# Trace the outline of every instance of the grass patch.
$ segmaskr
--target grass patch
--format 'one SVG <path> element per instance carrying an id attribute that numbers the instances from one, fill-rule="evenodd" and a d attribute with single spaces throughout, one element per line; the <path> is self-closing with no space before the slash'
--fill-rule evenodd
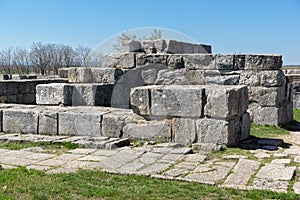
<path id="1" fill-rule="evenodd" d="M 289 134 L 289 131 L 283 128 L 271 125 L 260 125 L 252 123 L 251 122 L 250 135 L 259 138 L 266 138 L 279 137 L 281 135 L 286 134 L 284 135 Z"/>
<path id="2" fill-rule="evenodd" d="M 97 171 L 82 170 L 76 173 L 64 174 L 45 174 L 44 172 L 33 170 L 28 170 L 21 166 L 20 168 L 0 171 L 0 199 L 221 199 L 297 199 L 299 196 L 291 192 L 287 193 L 277 193 L 269 191 L 261 191 L 255 190 L 247 191 L 243 191 L 232 189 L 220 188 L 212 186 L 195 183 L 155 179 L 143 176 L 123 175 L 113 175 Z"/>
<path id="3" fill-rule="evenodd" d="M 55 144 L 47 142 L 4 142 L 0 144 L 0 148 L 2 148 L 12 150 L 19 150 L 27 148 L 36 147 L 40 147 L 42 148 L 44 153 L 56 153 L 60 154 L 72 149 L 78 148 L 78 145 L 74 144 L 70 142 L 60 143 Z"/>
<path id="4" fill-rule="evenodd" d="M 225 148 L 227 149 L 217 150 L 219 151 L 214 151 L 209 154 L 207 158 L 208 160 L 219 159 L 223 159 L 221 158 L 225 155 L 241 155 L 248 156 L 248 158 L 251 157 L 253 157 L 253 154 L 248 151 L 250 150 L 246 150 L 239 148 Z"/>
<path id="5" fill-rule="evenodd" d="M 293 117 L 295 121 L 300 122 L 300 110 L 296 109 L 294 109 L 293 112 Z"/>

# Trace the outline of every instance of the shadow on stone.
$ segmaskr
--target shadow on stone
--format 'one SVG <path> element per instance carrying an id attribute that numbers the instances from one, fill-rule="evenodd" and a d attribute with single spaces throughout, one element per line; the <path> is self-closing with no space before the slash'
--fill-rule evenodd
<path id="1" fill-rule="evenodd" d="M 293 145 L 289 143 L 285 143 L 282 139 L 276 138 L 259 138 L 254 136 L 250 136 L 249 139 L 244 140 L 239 143 L 238 146 L 239 148 L 249 150 L 254 150 L 261 149 L 271 151 L 275 151 L 279 149 L 279 147 L 286 149 Z"/>

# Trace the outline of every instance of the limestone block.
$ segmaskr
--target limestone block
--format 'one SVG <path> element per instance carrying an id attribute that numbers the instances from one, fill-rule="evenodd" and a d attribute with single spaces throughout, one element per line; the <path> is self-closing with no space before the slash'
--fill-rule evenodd
<path id="1" fill-rule="evenodd" d="M 280 120 L 279 122 L 280 114 L 280 109 L 276 107 L 259 107 L 258 111 L 257 109 L 257 114 L 250 113 L 250 114 L 253 118 L 253 121 L 254 123 L 264 125 L 264 124 L 273 125 L 277 126 L 280 125 Z"/>
<path id="2" fill-rule="evenodd" d="M 249 138 L 250 132 L 250 128 L 251 122 L 250 115 L 247 111 L 246 113 L 242 114 L 240 123 L 241 129 L 241 133 L 239 139 L 240 140 L 244 140 Z"/>
<path id="3" fill-rule="evenodd" d="M 68 78 L 69 68 L 59 68 L 58 70 L 58 74 L 60 78 Z"/>
<path id="4" fill-rule="evenodd" d="M 263 70 L 277 70 L 281 69 L 282 65 L 282 56 L 280 55 L 246 55 L 245 60 L 245 68 L 246 70 L 250 69 Z"/>
<path id="5" fill-rule="evenodd" d="M 131 108 L 133 109 L 134 113 L 136 113 L 139 115 L 143 115 L 150 116 L 150 87 L 144 88 L 146 87 L 137 87 L 131 89 L 130 98 Z"/>
<path id="6" fill-rule="evenodd" d="M 121 52 L 137 52 L 141 51 L 142 48 L 141 45 L 140 41 L 132 40 L 128 40 L 130 41 L 126 41 L 122 42 L 121 47 Z"/>
<path id="7" fill-rule="evenodd" d="M 138 123 L 130 123 L 126 124 L 123 128 L 123 137 L 125 137 L 131 139 L 142 139 L 155 141 L 166 142 L 170 142 L 171 140 L 171 125 L 169 121 L 167 120 L 162 120 L 160 121 L 145 121 Z"/>
<path id="8" fill-rule="evenodd" d="M 58 113 L 55 111 L 50 110 L 46 110 L 39 113 L 38 130 L 39 134 L 54 135 L 58 135 Z"/>
<path id="9" fill-rule="evenodd" d="M 146 85 L 154 85 L 157 79 L 158 75 L 158 73 L 160 70 L 167 69 L 167 67 L 166 65 L 154 64 L 150 64 L 152 65 L 148 65 L 141 68 L 136 69 L 139 70 L 141 70 L 141 75 L 143 80 Z"/>
<path id="10" fill-rule="evenodd" d="M 216 69 L 216 55 L 212 54 L 188 54 L 183 56 L 182 55 L 185 68 L 190 69 L 198 69 L 203 70 L 212 69 L 210 70 Z"/>
<path id="11" fill-rule="evenodd" d="M 70 68 L 69 71 L 68 75 L 69 79 L 69 82 L 74 83 L 104 83 L 113 84 L 117 82 L 123 74 L 123 72 L 121 69 L 107 68 L 93 68 L 80 67 L 76 68 Z"/>
<path id="12" fill-rule="evenodd" d="M 8 110 L 3 110 L 3 130 L 4 132 L 17 133 L 28 133 L 37 134 L 38 132 L 38 111 L 37 111 L 33 109 L 6 109 Z"/>
<path id="13" fill-rule="evenodd" d="M 54 83 L 52 84 L 45 84 L 37 85 L 36 88 L 37 93 L 36 94 L 36 103 L 40 105 L 61 105 L 59 104 L 68 105 L 72 105 L 72 98 L 73 86 L 71 85 L 66 84 L 62 83 Z"/>
<path id="14" fill-rule="evenodd" d="M 123 132 L 122 130 L 125 124 L 125 120 L 127 116 L 120 112 L 115 112 L 111 113 L 103 115 L 102 124 L 102 132 L 103 136 L 109 137 L 112 138 L 121 138 L 123 134 Z"/>
<path id="15" fill-rule="evenodd" d="M 197 142 L 197 138 L 195 122 L 193 119 L 175 118 L 172 121 L 172 136 L 174 139 L 174 141 L 175 143 L 179 143 L 185 145 L 190 145 L 193 143 Z"/>
<path id="16" fill-rule="evenodd" d="M 234 68 L 238 70 L 244 70 L 246 65 L 246 55 L 236 54 L 234 56 Z"/>
<path id="17" fill-rule="evenodd" d="M 187 79 L 186 74 L 187 73 L 185 69 L 181 69 L 171 70 L 165 69 L 167 70 L 161 70 L 158 72 L 157 79 L 155 83 L 157 85 L 186 85 L 189 83 Z"/>
<path id="18" fill-rule="evenodd" d="M 224 75 L 220 76 L 222 75 L 216 76 L 207 76 L 206 74 L 205 78 L 205 82 L 208 84 L 226 85 L 238 85 L 239 83 L 240 76 L 238 75 Z"/>
<path id="19" fill-rule="evenodd" d="M 223 69 L 229 70 L 233 70 L 234 68 L 234 55 L 225 55 L 217 54 L 216 57 L 216 69 L 225 70 Z"/>
<path id="20" fill-rule="evenodd" d="M 168 54 L 167 63 L 168 68 L 173 69 L 179 69 L 184 67 L 183 60 L 182 56 L 180 55 L 174 54 L 170 54 L 169 56 Z"/>
<path id="21" fill-rule="evenodd" d="M 284 85 L 286 82 L 286 78 L 283 73 L 282 70 L 266 70 L 262 71 L 252 70 L 242 70 L 240 74 L 240 84 L 251 86 L 259 86 L 272 87 L 276 87 Z"/>
<path id="22" fill-rule="evenodd" d="M 123 75 L 124 73 L 121 69 L 105 68 L 91 68 L 92 76 L 93 74 L 93 79 L 92 79 L 94 83 L 104 83 L 113 84 L 117 82 Z"/>
<path id="23" fill-rule="evenodd" d="M 111 102 L 111 98 L 113 90 L 113 85 L 109 84 L 73 84 L 72 102 L 72 106 L 110 106 Z"/>
<path id="24" fill-rule="evenodd" d="M 135 53 L 114 53 L 112 54 L 104 54 L 102 58 L 102 67 L 107 68 L 113 68 L 130 69 L 135 68 Z"/>
<path id="25" fill-rule="evenodd" d="M 207 53 L 211 53 L 211 46 L 207 45 L 199 44 L 195 44 L 183 42 L 181 42 L 173 40 L 166 40 L 166 44 L 167 46 L 166 51 L 167 53 L 176 54 L 194 54 L 199 53 L 197 54 L 203 53 L 203 54 Z"/>
<path id="26" fill-rule="evenodd" d="M 179 85 L 171 85 L 167 86 L 150 86 L 151 96 L 151 115 L 156 116 L 161 116 L 166 117 L 170 116 L 177 117 L 198 117 L 202 116 L 203 98 L 204 91 L 203 87 L 199 86 L 185 85 L 187 86 Z"/>
<path id="27" fill-rule="evenodd" d="M 248 90 L 246 86 L 227 86 L 219 87 L 215 85 L 208 85 L 207 84 L 205 94 L 206 92 L 206 102 L 207 102 L 204 108 L 204 115 L 208 117 L 219 118 L 229 119 L 236 115 L 239 115 L 245 112 L 246 112 L 249 101 L 248 97 L 246 93 L 248 93 Z"/>
<path id="28" fill-rule="evenodd" d="M 165 52 L 166 50 L 167 44 L 166 46 L 166 41 L 164 40 L 159 39 L 157 40 L 142 40 L 141 43 L 143 51 L 148 54 L 151 53 L 158 53 Z"/>
<path id="29" fill-rule="evenodd" d="M 96 113 L 90 113 L 70 112 L 60 112 L 58 116 L 59 126 L 59 130 L 58 128 L 59 135 L 64 135 L 85 136 L 102 136 L 101 125 L 102 118 L 102 114 L 100 113 L 94 114 Z"/>
<path id="30" fill-rule="evenodd" d="M 284 100 L 285 100 L 286 88 L 283 86 L 279 87 L 269 87 L 271 88 L 263 87 L 249 87 L 249 101 L 257 103 L 261 106 L 266 107 L 279 107 Z"/>
<path id="31" fill-rule="evenodd" d="M 205 77 L 205 71 L 203 70 L 187 70 L 186 73 L 186 78 L 189 86 L 190 85 L 204 85 L 206 84 Z"/>
<path id="32" fill-rule="evenodd" d="M 137 54 L 136 57 L 136 66 L 139 67 L 140 67 L 151 64 L 156 64 L 167 65 L 167 57 L 169 57 L 165 54 Z"/>
<path id="33" fill-rule="evenodd" d="M 211 143 L 213 144 L 231 146 L 236 145 L 237 141 L 235 141 L 235 136 L 237 133 L 234 131 L 238 129 L 237 128 L 233 126 L 237 123 L 233 123 L 233 125 L 230 125 L 229 122 L 222 120 L 205 118 L 197 120 L 196 121 L 196 129 L 198 136 L 198 142 L 203 143 Z"/>

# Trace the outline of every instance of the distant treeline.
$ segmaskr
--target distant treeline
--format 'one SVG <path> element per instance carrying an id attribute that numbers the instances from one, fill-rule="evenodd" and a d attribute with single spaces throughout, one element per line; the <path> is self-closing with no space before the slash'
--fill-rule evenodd
<path id="1" fill-rule="evenodd" d="M 0 51 L 0 73 L 5 74 L 14 74 L 12 73 L 24 74 L 35 73 L 45 75 L 53 74 L 57 74 L 59 68 L 64 67 L 72 67 L 87 66 L 89 63 L 88 56 L 91 51 L 90 47 L 79 46 L 76 48 L 72 48 L 71 46 L 60 44 L 46 43 L 38 42 L 32 44 L 29 50 L 22 47 L 11 47 Z"/>

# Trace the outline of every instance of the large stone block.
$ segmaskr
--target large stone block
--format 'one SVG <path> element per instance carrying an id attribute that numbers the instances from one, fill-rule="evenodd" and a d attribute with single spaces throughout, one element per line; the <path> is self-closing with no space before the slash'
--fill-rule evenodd
<path id="1" fill-rule="evenodd" d="M 72 106 L 110 106 L 111 102 L 111 98 L 113 90 L 113 85 L 109 84 L 73 84 L 74 90 L 73 88 L 72 99 Z"/>
<path id="2" fill-rule="evenodd" d="M 279 87 L 269 87 L 271 88 L 263 87 L 249 87 L 249 101 L 253 103 L 254 102 L 264 107 L 278 107 L 282 104 L 286 97 L 286 88 L 283 86 Z"/>
<path id="3" fill-rule="evenodd" d="M 62 112 L 58 114 L 59 128 L 59 135 L 64 135 L 85 136 L 102 136 L 101 125 L 102 118 L 102 114 L 100 113 L 95 114 L 93 113 L 71 112 Z"/>
<path id="4" fill-rule="evenodd" d="M 170 54 L 169 56 L 168 54 L 167 63 L 168 68 L 173 69 L 179 69 L 184 67 L 183 60 L 182 56 L 180 55 L 174 54 Z"/>
<path id="5" fill-rule="evenodd" d="M 234 55 L 225 55 L 217 54 L 216 57 L 216 68 L 220 70 L 233 70 L 234 68 Z"/>
<path id="6" fill-rule="evenodd" d="M 286 82 L 286 78 L 283 73 L 282 70 L 266 70 L 262 71 L 252 70 L 242 70 L 240 74 L 240 83 L 241 85 L 256 86 L 272 87 L 276 87 L 284 85 Z"/>
<path id="7" fill-rule="evenodd" d="M 138 87 L 131 89 L 130 98 L 131 107 L 135 113 L 136 113 L 139 115 L 146 116 L 150 116 L 150 88 Z"/>
<path id="8" fill-rule="evenodd" d="M 121 52 L 138 52 L 142 50 L 141 43 L 140 41 L 133 40 L 129 40 L 127 41 L 123 41 L 121 45 Z"/>
<path id="9" fill-rule="evenodd" d="M 6 109 L 8 110 L 3 110 L 3 130 L 4 132 L 17 133 L 28 133 L 37 134 L 38 132 L 38 111 L 33 109 Z"/>
<path id="10" fill-rule="evenodd" d="M 135 68 L 135 53 L 115 53 L 111 54 L 107 54 L 103 55 L 102 60 L 102 67 L 107 68 L 113 68 L 130 69 Z"/>
<path id="11" fill-rule="evenodd" d="M 114 113 L 110 113 L 103 115 L 102 124 L 102 132 L 103 136 L 114 138 L 121 138 L 123 134 L 123 128 L 125 125 L 125 120 L 127 117 L 128 113 L 125 114 L 121 112 L 112 112 Z"/>
<path id="12" fill-rule="evenodd" d="M 187 86 L 179 85 L 172 85 L 168 86 L 159 86 L 155 87 L 155 86 L 146 87 L 147 89 L 149 88 L 151 92 L 151 116 L 157 116 L 170 117 L 168 116 L 177 117 L 198 117 L 202 116 L 203 112 L 203 100 L 204 88 L 200 86 L 196 86 L 186 85 Z"/>
<path id="13" fill-rule="evenodd" d="M 39 113 L 38 130 L 39 134 L 54 135 L 58 135 L 58 113 L 57 111 L 49 110 L 45 110 Z"/>
<path id="14" fill-rule="evenodd" d="M 276 107 L 259 107 L 255 109 L 250 109 L 249 109 L 251 117 L 253 118 L 253 121 L 254 123 L 264 125 L 264 124 L 273 125 L 277 126 L 280 125 L 280 109 Z M 250 105 L 250 108 L 252 107 L 251 103 Z M 251 111 L 255 111 L 256 112 L 251 112 Z"/>
<path id="15" fill-rule="evenodd" d="M 58 70 L 58 74 L 60 78 L 68 78 L 69 68 L 59 68 Z"/>
<path id="16" fill-rule="evenodd" d="M 169 121 L 167 120 L 162 120 L 160 121 L 142 121 L 138 123 L 130 123 L 126 124 L 123 128 L 123 137 L 129 138 L 132 139 L 143 139 L 155 141 L 166 142 L 170 142 L 171 140 L 171 125 Z"/>
<path id="17" fill-rule="evenodd" d="M 282 56 L 280 55 L 246 55 L 245 60 L 245 69 L 248 70 L 248 69 L 253 70 L 251 69 L 260 70 L 277 70 L 281 69 L 282 65 Z"/>
<path id="18" fill-rule="evenodd" d="M 246 112 L 249 101 L 247 93 L 248 93 L 248 88 L 245 86 L 222 86 L 222 87 L 214 85 L 207 85 L 205 90 L 206 96 L 206 103 L 204 109 L 204 115 L 208 117 L 217 118 L 230 119 L 234 116 L 239 115 L 245 112 Z"/>
<path id="19" fill-rule="evenodd" d="M 124 73 L 121 69 L 111 68 L 93 68 L 79 67 L 77 68 L 70 68 L 69 71 L 68 76 L 69 82 L 76 83 L 104 83 L 113 84 L 117 82 Z"/>
<path id="20" fill-rule="evenodd" d="M 137 67 L 141 67 L 147 65 L 154 64 L 167 65 L 167 59 L 168 55 L 164 54 L 137 54 L 136 57 L 136 65 Z"/>
<path id="21" fill-rule="evenodd" d="M 167 46 L 166 51 L 167 53 L 176 54 L 194 54 L 199 53 L 197 54 L 203 53 L 203 54 L 207 53 L 211 53 L 211 46 L 207 45 L 199 44 L 195 44 L 183 42 L 181 42 L 173 40 L 166 40 L 166 44 Z"/>
<path id="22" fill-rule="evenodd" d="M 205 70 L 209 69 L 212 70 L 216 69 L 216 55 L 212 54 L 186 54 L 188 55 L 183 55 L 183 57 L 184 67 L 188 69 L 194 69 Z"/>
<path id="23" fill-rule="evenodd" d="M 186 73 L 186 78 L 189 86 L 190 85 L 204 85 L 206 84 L 205 75 L 205 71 L 203 70 L 187 70 Z"/>
<path id="24" fill-rule="evenodd" d="M 172 70 L 164 69 L 166 70 L 161 70 L 158 72 L 157 79 L 155 83 L 157 85 L 185 85 L 189 84 L 188 80 L 186 75 L 187 73 L 186 69 L 180 69 Z"/>
<path id="25" fill-rule="evenodd" d="M 58 105 L 62 104 L 67 106 L 68 105 L 72 105 L 72 98 L 73 86 L 71 85 L 66 84 L 62 83 L 55 83 L 51 84 L 45 84 L 37 85 L 36 88 L 36 103 L 40 105 Z"/>
<path id="26" fill-rule="evenodd" d="M 165 52 L 166 50 L 167 45 L 165 40 L 157 39 L 159 40 L 142 40 L 141 43 L 143 51 L 148 54 L 151 53 L 158 53 Z"/>
<path id="27" fill-rule="evenodd" d="M 193 143 L 197 142 L 198 138 L 197 139 L 196 129 L 195 120 L 187 118 L 188 119 L 180 118 L 174 118 L 172 122 L 172 137 L 174 138 L 174 142 L 177 143 L 179 143 L 187 146 L 192 144 Z"/>

